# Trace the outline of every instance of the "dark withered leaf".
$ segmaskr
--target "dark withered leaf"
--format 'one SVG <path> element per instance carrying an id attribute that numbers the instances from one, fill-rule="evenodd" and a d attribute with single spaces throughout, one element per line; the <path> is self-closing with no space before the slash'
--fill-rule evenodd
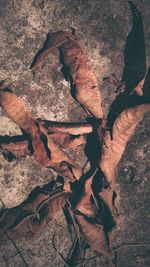
<path id="1" fill-rule="evenodd" d="M 33 190 L 25 201 L 18 206 L 9 209 L 5 209 L 1 212 L 0 217 L 0 234 L 3 235 L 6 233 L 12 238 L 14 239 L 22 237 L 32 237 L 37 234 L 40 234 L 43 228 L 47 226 L 50 221 L 55 217 L 60 210 L 65 204 L 68 196 L 68 194 L 63 191 L 62 192 L 62 188 L 58 188 L 50 190 L 51 186 L 52 187 L 50 183 L 49 187 L 49 194 L 44 193 L 45 187 L 42 188 L 38 187 Z"/>
<path id="2" fill-rule="evenodd" d="M 146 71 L 146 61 L 145 44 L 145 40 L 143 27 L 142 16 L 140 12 L 136 7 L 130 0 L 129 2 L 132 15 L 132 27 L 131 31 L 128 36 L 126 41 L 126 45 L 124 53 L 124 65 L 125 63 L 124 71 L 122 77 L 122 82 L 125 82 L 126 88 L 126 92 L 130 93 L 137 84 L 144 78 Z"/>

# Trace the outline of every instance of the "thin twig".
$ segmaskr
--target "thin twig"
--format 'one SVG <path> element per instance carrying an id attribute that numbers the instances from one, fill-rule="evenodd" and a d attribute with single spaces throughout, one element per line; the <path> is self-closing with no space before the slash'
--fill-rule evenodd
<path id="1" fill-rule="evenodd" d="M 58 250 L 55 245 L 54 241 L 55 237 L 55 233 L 52 238 L 52 243 L 53 247 L 57 253 L 60 257 L 61 261 L 62 260 L 66 267 L 70 267 L 63 256 Z"/>
<path id="2" fill-rule="evenodd" d="M 86 261 L 85 264 L 82 266 L 85 267 L 86 266 L 88 262 L 98 257 L 98 255 L 94 255 L 96 256 L 93 256 L 87 259 L 84 260 Z"/>
<path id="3" fill-rule="evenodd" d="M 24 263 L 26 267 L 29 267 L 23 256 L 21 252 L 17 246 L 15 242 L 12 238 L 8 236 L 8 235 L 4 230 L 4 232 L 7 237 L 12 243 L 16 249 L 19 255 Z"/>

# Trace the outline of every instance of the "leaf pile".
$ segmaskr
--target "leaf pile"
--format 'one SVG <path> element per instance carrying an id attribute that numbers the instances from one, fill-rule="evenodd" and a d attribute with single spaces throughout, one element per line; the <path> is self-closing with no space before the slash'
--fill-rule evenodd
<path id="1" fill-rule="evenodd" d="M 10 161 L 27 155 L 34 156 L 35 160 L 47 168 L 51 168 L 58 173 L 57 179 L 42 187 L 36 187 L 30 194 L 27 199 L 18 206 L 8 209 L 3 209 L 0 214 L 0 235 L 8 234 L 13 239 L 24 236 L 29 237 L 34 236 L 40 232 L 55 216 L 59 210 L 63 207 L 64 212 L 70 233 L 75 236 L 75 250 L 79 249 L 83 244 L 81 236 L 83 237 L 85 243 L 84 248 L 90 247 L 94 252 L 99 254 L 110 255 L 112 243 L 115 233 L 117 222 L 118 213 L 115 204 L 116 193 L 115 188 L 117 172 L 117 165 L 121 158 L 125 150 L 127 143 L 136 130 L 136 127 L 143 117 L 146 112 L 150 111 L 150 100 L 149 85 L 150 78 L 149 69 L 146 75 L 146 62 L 144 36 L 141 12 L 130 2 L 130 7 L 133 19 L 133 24 L 132 29 L 127 38 L 124 59 L 125 65 L 121 81 L 116 87 L 116 98 L 111 105 L 106 122 L 103 118 L 103 113 L 101 105 L 101 96 L 97 79 L 95 75 L 89 59 L 85 50 L 74 30 L 71 33 L 62 31 L 48 34 L 44 44 L 35 57 L 30 68 L 37 72 L 41 62 L 54 48 L 58 48 L 60 53 L 60 62 L 63 64 L 62 71 L 66 80 L 70 83 L 72 96 L 77 100 L 87 113 L 92 116 L 90 122 L 80 123 L 61 123 L 37 119 L 33 117 L 23 100 L 16 96 L 8 86 L 6 86 L 5 81 L 1 81 L 0 100 L 0 104 L 8 117 L 18 125 L 22 131 L 22 135 L 13 137 L 5 136 L 0 136 L 0 146 L 5 158 Z M 65 150 L 66 148 L 75 149 L 84 144 L 85 149 L 91 169 L 86 172 L 78 166 Z M 92 146 L 92 150 L 89 149 L 91 141 Z M 93 139 L 97 142 L 95 146 Z"/>

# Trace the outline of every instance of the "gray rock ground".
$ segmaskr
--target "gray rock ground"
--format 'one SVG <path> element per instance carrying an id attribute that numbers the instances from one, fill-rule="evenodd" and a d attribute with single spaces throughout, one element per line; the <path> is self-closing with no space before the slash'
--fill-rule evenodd
<path id="1" fill-rule="evenodd" d="M 53 52 L 43 64 L 41 70 L 34 79 L 29 67 L 34 55 L 42 45 L 48 31 L 67 30 L 71 27 L 76 27 L 87 49 L 98 78 L 101 89 L 104 109 L 106 113 L 111 102 L 115 95 L 113 87 L 102 82 L 102 78 L 109 75 L 113 72 L 120 79 L 123 66 L 123 51 L 126 38 L 131 26 L 131 18 L 127 0 L 95 0 L 91 1 L 77 0 L 7 0 L 0 0 L 0 50 L 0 79 L 10 78 L 13 87 L 17 95 L 24 99 L 35 116 L 52 120 L 66 121 L 71 120 L 82 120 L 85 116 L 84 112 L 76 102 L 71 98 L 68 85 L 61 74 L 57 51 Z M 118 204 L 120 214 L 119 218 L 117 238 L 114 242 L 114 249 L 117 267 L 150 267 L 149 208 L 148 198 L 149 194 L 149 172 L 150 146 L 148 149 L 149 125 L 150 121 L 147 115 L 139 126 L 136 133 L 129 143 L 119 166 L 117 182 Z M 0 197 L 6 206 L 10 207 L 19 204 L 36 185 L 42 185 L 54 177 L 55 173 L 40 166 L 32 159 L 28 157 L 19 161 L 8 163 L 0 154 Z M 48 228 L 44 230 L 42 236 L 33 241 L 23 239 L 15 241 L 29 267 L 63 266 L 62 262 L 52 246 L 51 240 L 54 233 L 56 234 L 56 241 L 59 251 L 65 256 L 71 243 L 63 215 L 61 212 L 55 221 L 51 223 Z M 23 267 L 25 265 L 11 241 L 7 240 L 0 245 L 0 266 Z M 137 0 L 133 2 L 141 9 L 144 19 L 147 55 L 147 62 L 150 62 L 150 28 L 149 20 L 150 0 Z M 13 135 L 21 132 L 1 111 L 0 126 L 0 134 L 6 134 Z M 86 266 L 100 266 L 107 267 L 108 263 L 105 258 L 102 257 L 89 261 Z"/>

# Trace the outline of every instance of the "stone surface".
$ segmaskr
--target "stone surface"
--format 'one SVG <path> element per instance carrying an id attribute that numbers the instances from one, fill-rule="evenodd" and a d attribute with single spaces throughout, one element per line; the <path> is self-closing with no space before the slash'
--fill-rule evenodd
<path id="1" fill-rule="evenodd" d="M 150 265 L 150 245 L 128 245 L 126 246 L 122 246 L 122 247 L 118 249 L 117 254 L 117 266 L 120 267 L 127 267 L 125 266 L 132 267 L 149 267 Z"/>
<path id="2" fill-rule="evenodd" d="M 35 54 L 42 45 L 47 33 L 62 29 L 67 31 L 71 26 L 77 29 L 85 45 L 99 81 L 105 113 L 106 114 L 111 103 L 115 96 L 114 87 L 102 81 L 103 78 L 113 73 L 120 79 L 123 68 L 123 54 L 126 38 L 131 26 L 131 19 L 128 2 L 121 0 L 96 0 L 90 1 L 60 0 L 0 0 L 0 31 L 1 35 L 0 42 L 1 53 L 0 58 L 0 79 L 9 78 L 16 94 L 26 101 L 34 116 L 51 120 L 66 121 L 83 121 L 86 115 L 80 106 L 71 98 L 69 86 L 61 74 L 57 49 L 43 62 L 39 73 L 34 78 L 29 68 Z M 149 128 L 150 120 L 147 115 L 138 128 L 136 133 L 129 143 L 118 168 L 117 191 L 118 196 L 117 203 L 119 210 L 118 231 L 113 248 L 117 255 L 117 267 L 149 267 L 149 258 L 145 255 L 150 248 L 143 243 L 150 243 L 149 234 L 149 204 L 148 200 L 149 194 L 149 176 L 150 148 L 147 140 L 150 135 Z M 52 179 L 57 174 L 40 166 L 31 157 L 9 163 L 0 154 L 0 197 L 7 207 L 18 205 L 36 185 L 41 185 Z M 56 237 L 56 243 L 59 251 L 66 257 L 71 241 L 63 215 L 61 212 L 55 221 L 50 223 L 49 227 L 43 231 L 42 236 L 33 241 L 21 239 L 15 242 L 29 267 L 63 266 L 64 264 L 54 249 L 51 241 L 54 233 Z M 23 267 L 24 263 L 13 244 L 8 240 L 0 244 L 0 266 Z M 150 46 L 150 31 L 149 20 L 150 0 L 143 1 L 137 0 L 133 2 L 140 8 L 143 15 L 145 32 L 147 55 L 147 61 L 149 64 Z M 21 133 L 18 127 L 7 118 L 1 110 L 0 125 L 0 135 L 8 134 L 12 135 Z M 87 261 L 86 267 L 96 266 L 109 267 L 108 262 L 103 256 Z M 85 163 L 83 158 L 81 165 Z M 134 242 L 135 246 L 129 246 Z"/>

